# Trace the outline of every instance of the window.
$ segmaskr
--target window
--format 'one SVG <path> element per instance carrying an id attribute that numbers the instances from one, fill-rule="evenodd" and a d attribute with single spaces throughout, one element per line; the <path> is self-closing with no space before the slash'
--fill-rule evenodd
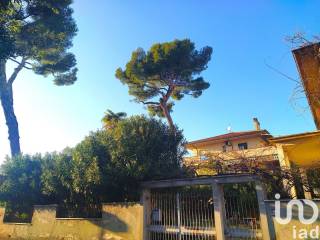
<path id="1" fill-rule="evenodd" d="M 239 150 L 243 150 L 248 149 L 248 147 L 247 143 L 239 143 L 238 146 Z"/>

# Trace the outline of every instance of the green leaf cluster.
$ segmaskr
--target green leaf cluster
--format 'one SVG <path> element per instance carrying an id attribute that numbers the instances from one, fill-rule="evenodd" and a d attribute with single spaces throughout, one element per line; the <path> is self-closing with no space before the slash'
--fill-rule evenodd
<path id="1" fill-rule="evenodd" d="M 124 68 L 126 69 L 118 68 L 116 71 L 116 77 L 124 84 L 128 86 L 130 95 L 134 96 L 134 100 L 148 105 L 149 114 L 164 117 L 162 106 L 168 108 L 169 112 L 172 110 L 173 104 L 172 100 L 181 100 L 186 94 L 196 98 L 201 96 L 202 92 L 210 86 L 199 74 L 206 69 L 212 53 L 212 48 L 207 46 L 199 50 L 195 49 L 195 44 L 188 39 L 183 40 L 175 40 L 171 42 L 159 43 L 153 45 L 147 52 L 140 48 L 133 52 L 131 58 Z"/>
<path id="2" fill-rule="evenodd" d="M 0 6 L 0 60 L 5 61 L 8 59 L 17 59 L 22 58 L 26 60 L 24 67 L 32 70 L 37 74 L 46 76 L 50 74 L 54 76 L 54 83 L 57 85 L 69 85 L 75 83 L 77 70 L 75 56 L 71 53 L 66 51 L 72 46 L 72 40 L 77 31 L 76 23 L 72 17 L 73 10 L 70 6 L 72 2 L 71 0 L 5 0 Z"/>
<path id="3" fill-rule="evenodd" d="M 23 220 L 28 220 L 32 211 L 32 204 L 42 204 L 50 201 L 48 197 L 42 194 L 42 189 L 41 172 L 42 174 L 41 165 L 41 156 L 39 155 L 32 156 L 28 155 L 18 156 L 14 158 L 10 159 L 8 158 L 1 167 L 1 171 L 3 175 L 1 179 L 0 190 L 0 201 L 6 203 L 6 217 L 10 215 L 13 221 L 18 218 Z"/>
<path id="4" fill-rule="evenodd" d="M 108 109 L 105 113 L 104 117 L 102 118 L 102 122 L 105 129 L 107 129 L 114 128 L 117 123 L 125 118 L 126 118 L 127 114 L 124 112 L 120 112 L 116 113 Z"/>

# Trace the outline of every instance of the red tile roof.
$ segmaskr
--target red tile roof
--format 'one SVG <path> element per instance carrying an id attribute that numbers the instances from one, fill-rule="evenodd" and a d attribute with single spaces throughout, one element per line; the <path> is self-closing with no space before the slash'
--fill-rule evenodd
<path id="1" fill-rule="evenodd" d="M 187 143 L 187 147 L 189 144 L 189 146 L 194 145 L 201 144 L 209 142 L 222 142 L 228 140 L 240 139 L 244 138 L 253 137 L 260 137 L 265 141 L 273 136 L 266 130 L 255 130 L 253 131 L 248 131 L 236 132 L 232 132 L 225 134 L 220 135 L 208 138 L 192 141 Z"/>

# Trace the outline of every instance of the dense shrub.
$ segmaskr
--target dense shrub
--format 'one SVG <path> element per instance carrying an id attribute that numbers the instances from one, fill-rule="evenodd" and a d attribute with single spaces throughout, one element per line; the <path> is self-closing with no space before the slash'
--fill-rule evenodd
<path id="1" fill-rule="evenodd" d="M 1 171 L 3 175 L 0 187 L 0 201 L 6 203 L 6 213 L 5 220 L 10 221 L 15 221 L 19 219 L 26 222 L 30 220 L 33 205 L 46 203 L 50 201 L 42 192 L 42 184 L 41 177 L 42 173 L 41 164 L 41 159 L 40 155 L 32 156 L 28 155 L 18 156 L 14 158 L 8 158 L 1 167 Z"/>
<path id="2" fill-rule="evenodd" d="M 101 138 L 107 140 L 106 144 L 108 147 L 111 158 L 111 164 L 108 170 L 107 182 L 111 184 L 109 187 L 115 195 L 112 200 L 137 200 L 139 196 L 139 184 L 141 181 L 179 177 L 183 175 L 182 167 L 182 157 L 185 152 L 183 147 L 184 139 L 182 132 L 178 130 L 173 131 L 165 124 L 158 120 L 141 116 L 136 116 L 124 120 L 118 123 L 116 127 L 108 131 L 102 132 L 107 136 Z"/>
<path id="3" fill-rule="evenodd" d="M 182 157 L 184 153 L 183 143 L 184 139 L 182 132 L 178 130 L 174 131 L 161 121 L 143 116 L 134 116 L 120 121 L 112 128 L 93 132 L 72 149 L 67 149 L 60 153 L 53 153 L 42 156 L 38 155 L 32 156 L 23 156 L 7 160 L 1 167 L 4 181 L 0 182 L 0 202 L 3 201 L 14 210 L 13 206 L 17 206 L 16 213 L 18 208 L 25 209 L 35 204 L 59 203 L 58 215 L 65 216 L 80 217 L 96 217 L 100 215 L 99 208 L 102 202 L 121 201 L 135 201 L 140 198 L 139 185 L 141 181 L 178 177 L 182 177 L 185 173 L 182 167 Z"/>

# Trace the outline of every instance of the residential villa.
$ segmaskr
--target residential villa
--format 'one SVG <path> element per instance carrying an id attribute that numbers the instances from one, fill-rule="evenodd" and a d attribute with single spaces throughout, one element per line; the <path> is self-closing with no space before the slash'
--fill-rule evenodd
<path id="1" fill-rule="evenodd" d="M 279 165 L 279 161 L 276 147 L 271 144 L 270 141 L 273 137 L 267 130 L 260 128 L 260 123 L 257 118 L 253 118 L 253 123 L 254 127 L 253 130 L 234 132 L 230 130 L 225 134 L 189 142 L 186 145 L 186 147 L 192 155 L 183 159 L 187 165 L 199 165 L 198 174 L 200 175 L 208 173 L 202 170 L 201 165 L 209 159 L 220 160 L 220 161 L 232 164 L 242 160 L 253 160 L 261 163 L 265 166 L 271 166 Z"/>
<path id="2" fill-rule="evenodd" d="M 186 148 L 191 152 L 191 156 L 185 158 L 185 164 L 197 165 L 201 176 L 201 167 L 207 160 L 209 155 L 212 158 L 226 162 L 236 162 L 240 159 L 248 159 L 254 160 L 265 166 L 277 166 L 290 169 L 294 165 L 300 169 L 301 179 L 307 180 L 306 170 L 320 167 L 320 43 L 316 43 L 293 50 L 293 53 L 301 79 L 302 86 L 307 98 L 314 120 L 317 130 L 311 132 L 307 132 L 277 137 L 273 137 L 267 130 L 260 128 L 260 124 L 257 118 L 253 118 L 254 129 L 250 131 L 232 132 L 230 131 L 225 134 L 189 142 L 186 144 Z M 304 189 L 305 198 L 309 199 L 316 193 L 311 194 L 309 190 Z M 289 193 L 293 196 L 297 196 L 296 188 L 291 188 Z M 204 174 L 209 173 L 204 170 Z"/>
<path id="3" fill-rule="evenodd" d="M 275 156 L 276 152 L 276 148 L 270 145 L 269 140 L 272 136 L 268 131 L 260 128 L 260 124 L 257 118 L 253 118 L 254 125 L 254 129 L 250 131 L 246 131 L 236 132 L 228 131 L 228 133 L 212 137 L 189 142 L 186 146 L 193 156 L 188 157 L 184 160 L 189 161 L 205 160 L 208 154 L 213 154 L 218 155 L 227 160 L 236 159 L 240 155 L 244 155 L 248 157 L 265 156 L 269 156 L 268 160 L 273 161 L 277 160 Z"/>

